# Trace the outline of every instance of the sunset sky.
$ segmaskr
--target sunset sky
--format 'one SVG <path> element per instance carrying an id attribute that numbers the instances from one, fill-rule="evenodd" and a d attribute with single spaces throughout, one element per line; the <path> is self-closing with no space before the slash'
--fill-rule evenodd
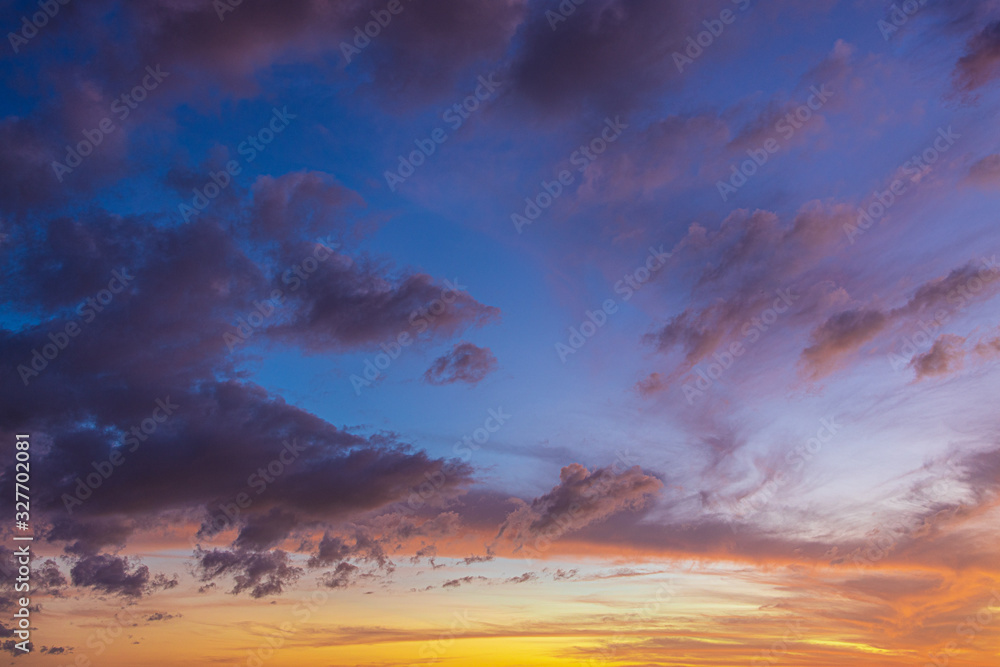
<path id="1" fill-rule="evenodd" d="M 770 0 L 2 0 L 0 127 L 0 525 L 0 663 L 49 667 L 270 666 L 674 667 L 995 666 L 1000 663 L 1000 262 L 1000 0 Z M 31 532 L 30 654 L 18 649 L 15 539 Z M 30 436 L 30 528 L 15 528 L 17 435 Z"/>

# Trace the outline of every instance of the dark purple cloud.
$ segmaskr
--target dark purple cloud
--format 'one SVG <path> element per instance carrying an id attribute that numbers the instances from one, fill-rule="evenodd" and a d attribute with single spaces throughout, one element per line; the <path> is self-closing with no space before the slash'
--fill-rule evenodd
<path id="1" fill-rule="evenodd" d="M 99 592 L 127 597 L 142 597 L 157 589 L 170 588 L 177 585 L 176 579 L 169 580 L 161 575 L 151 577 L 148 567 L 134 562 L 128 558 L 106 554 L 87 555 L 76 561 L 70 572 L 72 582 L 74 586 L 92 588 Z"/>
<path id="2" fill-rule="evenodd" d="M 686 32 L 699 12 L 701 3 L 686 3 L 669 0 L 605 0 L 580 4 L 571 16 L 553 25 L 544 13 L 557 7 L 539 4 L 524 29 L 524 42 L 515 57 L 511 72 L 516 90 L 533 103 L 551 109 L 564 110 L 594 105 L 605 113 L 625 113 L 640 101 L 678 80 L 681 76 L 670 54 L 683 48 Z"/>
<path id="3" fill-rule="evenodd" d="M 246 591 L 254 598 L 281 594 L 287 586 L 295 582 L 303 573 L 302 569 L 292 565 L 288 554 L 280 550 L 261 552 L 242 550 L 221 550 L 203 551 L 199 550 L 196 554 L 198 562 L 197 567 L 200 581 L 209 582 L 224 576 L 232 577 L 234 584 L 231 594 L 236 595 Z"/>
<path id="4" fill-rule="evenodd" d="M 321 580 L 324 586 L 331 588 L 347 588 L 352 584 L 359 572 L 360 568 L 349 563 L 342 562 L 332 571 L 326 573 L 322 576 Z"/>

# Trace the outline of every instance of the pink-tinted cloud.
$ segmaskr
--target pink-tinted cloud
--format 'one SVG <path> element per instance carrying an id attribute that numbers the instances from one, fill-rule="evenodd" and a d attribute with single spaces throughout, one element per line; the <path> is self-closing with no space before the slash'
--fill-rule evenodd
<path id="1" fill-rule="evenodd" d="M 911 361 L 910 365 L 914 370 L 918 380 L 929 377 L 949 374 L 954 372 L 962 367 L 965 353 L 963 346 L 965 339 L 952 335 L 942 335 L 935 341 L 930 350 L 925 353 L 918 355 Z"/>
<path id="2" fill-rule="evenodd" d="M 523 504 L 507 516 L 500 530 L 497 538 L 531 550 L 544 550 L 553 540 L 624 511 L 642 508 L 663 486 L 660 480 L 643 472 L 638 466 L 619 472 L 611 468 L 598 468 L 592 472 L 580 464 L 572 464 L 561 469 L 560 483 L 548 493 L 535 499 L 529 504 Z"/>
<path id="3" fill-rule="evenodd" d="M 463 342 L 457 344 L 446 354 L 436 359 L 424 375 L 425 382 L 436 385 L 443 385 L 461 382 L 474 385 L 481 381 L 499 366 L 496 358 L 489 348 L 481 348 L 471 343 Z"/>
<path id="4" fill-rule="evenodd" d="M 969 168 L 967 179 L 971 182 L 981 186 L 993 188 L 1000 187 L 1000 154 L 992 154 L 980 159 Z"/>

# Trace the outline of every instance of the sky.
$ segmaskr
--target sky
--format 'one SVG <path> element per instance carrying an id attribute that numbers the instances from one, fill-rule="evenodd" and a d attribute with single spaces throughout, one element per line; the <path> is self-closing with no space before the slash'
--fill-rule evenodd
<path id="1" fill-rule="evenodd" d="M 653 667 L 995 666 L 1000 649 L 1000 424 L 995 407 L 1000 353 L 1000 130 L 1000 1 L 848 0 L 144 0 L 0 1 L 5 44 L 0 47 L 0 502 L 1 506 L 0 663 L 49 667 L 307 666 Z"/>

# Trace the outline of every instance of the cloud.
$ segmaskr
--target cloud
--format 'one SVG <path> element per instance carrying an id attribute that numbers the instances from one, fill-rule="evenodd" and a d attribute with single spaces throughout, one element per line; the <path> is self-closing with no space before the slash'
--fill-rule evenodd
<path id="1" fill-rule="evenodd" d="M 433 385 L 444 385 L 460 382 L 474 385 L 483 380 L 489 374 L 497 369 L 498 365 L 496 358 L 489 348 L 481 348 L 471 343 L 463 342 L 457 344 L 446 354 L 436 359 L 424 374 L 425 381 Z"/>
<path id="2" fill-rule="evenodd" d="M 311 280 L 308 289 L 292 297 L 294 308 L 289 322 L 267 328 L 267 335 L 281 341 L 294 343 L 312 351 L 344 350 L 354 348 L 375 348 L 379 343 L 396 341 L 403 333 L 416 340 L 431 340 L 451 337 L 470 327 L 480 327 L 497 320 L 501 312 L 496 308 L 480 304 L 466 292 L 458 280 L 439 283 L 426 274 L 411 274 L 392 281 L 379 274 L 374 265 L 355 262 L 351 267 L 331 266 Z"/>
<path id="3" fill-rule="evenodd" d="M 842 355 L 859 347 L 885 329 L 889 322 L 889 318 L 884 312 L 869 310 L 852 310 L 839 313 L 831 317 L 812 333 L 812 344 L 803 351 L 802 357 L 812 369 L 814 378 L 830 370 L 834 361 Z"/>
<path id="4" fill-rule="evenodd" d="M 171 588 L 177 585 L 176 579 L 168 580 L 160 574 L 151 578 L 148 567 L 134 562 L 125 557 L 115 556 L 107 554 L 98 554 L 85 556 L 77 560 L 70 570 L 71 579 L 74 586 L 89 587 L 101 592 L 126 597 L 141 597 L 161 588 Z"/>
<path id="5" fill-rule="evenodd" d="M 336 567 L 334 571 L 325 573 L 321 579 L 323 585 L 329 588 L 345 588 L 350 586 L 360 569 L 360 568 L 349 563 L 343 562 Z"/>
<path id="6" fill-rule="evenodd" d="M 181 616 L 170 614 L 166 614 L 159 612 L 158 612 L 146 617 L 146 621 L 150 622 L 167 621 L 175 618 L 179 618 Z"/>
<path id="7" fill-rule="evenodd" d="M 1000 356 L 1000 337 L 982 341 L 981 341 L 975 346 L 974 351 L 979 355 L 985 357 L 993 357 Z"/>
<path id="8" fill-rule="evenodd" d="M 918 381 L 928 377 L 949 374 L 961 368 L 965 353 L 963 346 L 965 339 L 954 335 L 942 335 L 935 341 L 930 350 L 913 358 L 910 363 L 910 367 L 914 369 Z"/>
<path id="9" fill-rule="evenodd" d="M 979 160 L 970 167 L 967 177 L 967 180 L 975 184 L 986 187 L 995 187 L 1000 186 L 1000 154 L 991 154 Z"/>
<path id="10" fill-rule="evenodd" d="M 202 512 L 210 535 L 224 505 L 247 493 L 256 499 L 234 522 L 222 517 L 220 529 L 238 528 L 238 548 L 270 549 L 303 525 L 339 521 L 402 501 L 430 475 L 444 475 L 441 499 L 452 497 L 469 482 L 471 467 L 432 458 L 386 436 L 366 437 L 344 431 L 246 381 L 224 337 L 280 284 L 286 258 L 315 247 L 304 239 L 354 205 L 355 197 L 324 175 L 306 173 L 260 182 L 250 213 L 256 224 L 236 230 L 214 217 L 177 228 L 160 228 L 147 216 L 119 216 L 96 209 L 74 218 L 40 217 L 36 225 L 11 228 L 14 243 L 0 245 L 4 278 L 0 291 L 24 325 L 16 330 L 0 329 L 0 373 L 15 380 L 0 386 L 0 427 L 18 432 L 28 429 L 52 440 L 40 475 L 50 492 L 37 498 L 39 514 L 51 517 L 50 542 L 63 542 L 69 555 L 88 556 L 126 544 L 137 518 L 173 522 L 186 511 Z M 423 274 L 400 271 L 386 277 L 386 262 L 356 255 L 359 261 L 332 262 L 289 298 L 255 336 L 311 350 L 364 349 L 409 330 L 419 340 L 442 339 L 469 325 L 492 320 L 499 311 L 476 302 L 459 284 L 450 289 Z M 20 383 L 20 370 L 31 368 L 33 351 L 47 345 L 71 320 L 82 330 L 41 372 Z M 175 406 L 169 418 L 139 440 L 134 430 L 153 415 L 159 400 Z M 247 479 L 268 466 L 282 471 L 274 483 L 255 478 L 268 489 L 259 499 Z M 126 287 L 102 305 L 94 299 L 116 274 L 127 276 Z M 111 465 L 111 476 L 96 473 L 94 465 Z M 81 480 L 102 477 L 96 489 Z M 124 460 L 120 466 L 106 463 L 114 456 Z"/>
<path id="11" fill-rule="evenodd" d="M 293 566 L 287 553 L 280 550 L 261 552 L 245 550 L 214 550 L 210 551 L 198 550 L 196 554 L 200 582 L 208 582 L 223 576 L 233 576 L 234 586 L 230 593 L 236 595 L 248 590 L 252 598 L 258 598 L 281 594 L 287 586 L 297 581 L 304 571 L 300 568 Z"/>
<path id="12" fill-rule="evenodd" d="M 116 518 L 105 518 L 82 521 L 73 521 L 65 517 L 57 517 L 45 538 L 51 542 L 63 541 L 68 543 L 65 548 L 66 553 L 78 555 L 94 555 L 103 549 L 109 547 L 121 548 L 125 546 L 127 539 L 134 531 L 132 523 Z"/>
<path id="13" fill-rule="evenodd" d="M 442 584 L 441 588 L 457 588 L 464 584 L 470 584 L 479 581 L 488 581 L 487 577 L 477 576 L 466 576 L 460 578 L 446 581 Z"/>
<path id="14" fill-rule="evenodd" d="M 39 566 L 35 566 L 35 570 L 33 573 L 33 579 L 36 589 L 56 596 L 61 596 L 63 587 L 68 583 L 65 577 L 59 569 L 57 563 L 51 559 L 47 559 Z"/>
<path id="15" fill-rule="evenodd" d="M 500 528 L 497 538 L 511 541 L 518 547 L 538 548 L 570 532 L 575 531 L 624 511 L 641 509 L 663 486 L 659 479 L 644 473 L 637 465 L 620 473 L 611 468 L 598 468 L 592 472 L 580 464 L 572 464 L 561 469 L 560 483 L 548 493 L 520 506 L 509 514 Z"/>
<path id="16" fill-rule="evenodd" d="M 663 375 L 657 372 L 653 372 L 646 377 L 642 379 L 636 384 L 636 388 L 641 395 L 648 396 L 663 390 L 667 386 Z"/>
<path id="17" fill-rule="evenodd" d="M 978 263 L 971 262 L 953 270 L 944 276 L 923 283 L 902 306 L 889 310 L 865 308 L 846 310 L 833 315 L 812 332 L 812 344 L 803 351 L 801 358 L 814 380 L 832 371 L 839 359 L 852 352 L 891 327 L 907 324 L 914 325 L 922 319 L 944 321 L 948 315 L 976 302 L 988 300 L 1000 290 L 996 263 L 990 260 Z M 952 339 L 938 347 L 936 354 L 927 358 L 924 368 L 929 374 L 935 374 L 935 369 L 942 368 L 941 364 L 956 363 L 952 353 L 947 351 Z"/>
<path id="18" fill-rule="evenodd" d="M 714 232 L 694 222 L 672 252 L 683 261 L 675 272 L 691 274 L 690 298 L 684 308 L 643 338 L 664 355 L 680 351 L 682 361 L 672 373 L 649 377 L 639 389 L 648 393 L 670 387 L 698 363 L 735 341 L 746 342 L 749 329 L 761 329 L 755 324 L 767 310 L 780 309 L 783 329 L 823 308 L 830 298 L 831 286 L 815 274 L 817 268 L 842 240 L 841 225 L 853 219 L 853 211 L 847 206 L 810 202 L 802 207 L 790 221 L 784 222 L 773 212 L 739 210 L 732 212 Z"/>
<path id="19" fill-rule="evenodd" d="M 91 68 L 112 87 L 123 87 L 132 71 L 150 63 L 168 65 L 174 74 L 173 86 L 186 88 L 187 95 L 202 95 L 201 104 L 209 104 L 214 97 L 204 93 L 210 89 L 248 98 L 260 93 L 261 80 L 272 68 L 313 63 L 326 78 L 337 79 L 360 70 L 358 76 L 369 79 L 377 93 L 396 99 L 410 95 L 423 102 L 431 95 L 451 88 L 459 77 L 473 65 L 502 57 L 522 20 L 527 0 L 443 0 L 430 4 L 404 1 L 402 12 L 392 17 L 375 38 L 360 40 L 355 34 L 386 11 L 385 0 L 359 0 L 352 2 L 315 2 L 311 0 L 263 0 L 252 4 L 198 3 L 155 0 L 118 9 L 118 31 L 104 30 L 95 16 L 87 22 L 95 27 L 89 39 L 67 39 L 75 48 L 91 48 Z M 111 2 L 100 2 L 87 13 L 111 12 Z M 124 35 L 115 51 L 106 47 L 111 34 Z"/>
<path id="20" fill-rule="evenodd" d="M 959 60 L 956 66 L 956 77 L 959 88 L 964 91 L 971 92 L 984 86 L 1000 75 L 1000 21 L 994 21 L 986 26 L 968 41 L 966 52 Z"/>
<path id="21" fill-rule="evenodd" d="M 541 6 L 528 20 L 523 33 L 523 45 L 517 52 L 510 72 L 519 93 L 536 105 L 552 110 L 565 110 L 593 105 L 605 113 L 625 113 L 642 100 L 679 80 L 680 74 L 671 57 L 673 51 L 682 48 L 687 28 L 693 22 L 701 4 L 656 0 L 608 0 L 579 4 L 573 14 L 553 27 L 544 12 L 555 7 Z"/>
<path id="22" fill-rule="evenodd" d="M 357 552 L 356 547 L 352 547 L 340 538 L 326 534 L 322 539 L 319 545 L 318 550 L 310 559 L 308 563 L 309 567 L 313 568 L 327 566 L 343 561 Z"/>

